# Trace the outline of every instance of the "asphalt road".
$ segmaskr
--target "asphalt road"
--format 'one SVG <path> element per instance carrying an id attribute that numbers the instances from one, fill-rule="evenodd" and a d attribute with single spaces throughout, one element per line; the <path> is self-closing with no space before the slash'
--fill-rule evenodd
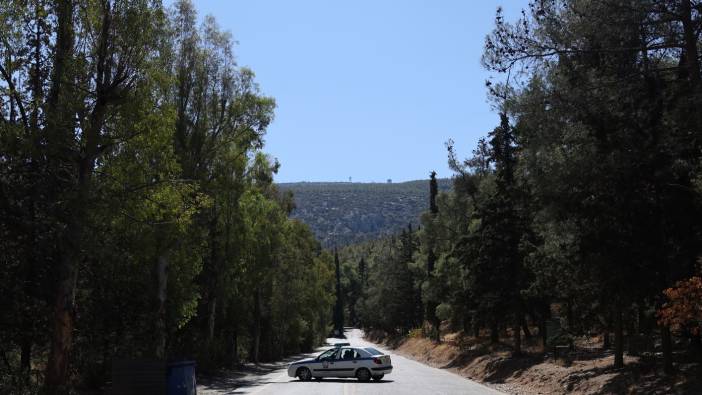
<path id="1" fill-rule="evenodd" d="M 390 355 L 392 359 L 393 372 L 378 382 L 361 383 L 354 379 L 340 379 L 326 378 L 321 381 L 300 382 L 295 378 L 288 377 L 286 369 L 289 359 L 283 363 L 264 365 L 260 370 L 231 377 L 218 379 L 198 386 L 198 395 L 245 394 L 265 395 L 280 394 L 292 395 L 333 394 L 345 395 L 354 394 L 409 394 L 414 395 L 433 394 L 497 395 L 502 393 L 450 372 L 428 366 L 392 353 L 363 339 L 361 330 L 351 329 L 346 334 L 348 342 L 353 346 L 367 347 L 372 346 Z M 344 341 L 337 339 L 329 339 L 330 343 Z M 296 356 L 301 359 L 306 356 Z"/>

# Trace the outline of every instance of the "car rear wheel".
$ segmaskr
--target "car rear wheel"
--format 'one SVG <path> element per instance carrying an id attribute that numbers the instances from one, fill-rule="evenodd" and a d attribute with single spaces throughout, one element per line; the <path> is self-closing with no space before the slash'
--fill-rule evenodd
<path id="1" fill-rule="evenodd" d="M 312 376 L 312 375 L 309 369 L 305 367 L 302 367 L 297 370 L 297 377 L 298 377 L 300 381 L 307 381 L 311 380 Z"/>
<path id="2" fill-rule="evenodd" d="M 356 377 L 359 381 L 363 382 L 367 382 L 370 381 L 371 377 L 370 371 L 368 369 L 362 368 L 363 369 L 359 369 L 356 373 Z"/>
<path id="3" fill-rule="evenodd" d="M 382 373 L 381 375 L 373 376 L 373 380 L 378 381 L 382 380 L 384 376 Z"/>

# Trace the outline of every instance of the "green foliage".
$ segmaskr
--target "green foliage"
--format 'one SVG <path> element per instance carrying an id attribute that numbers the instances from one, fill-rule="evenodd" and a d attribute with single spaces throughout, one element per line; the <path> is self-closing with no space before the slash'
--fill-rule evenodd
<path id="1" fill-rule="evenodd" d="M 526 323 L 536 324 L 546 347 L 552 338 L 564 343 L 576 335 L 614 332 L 615 366 L 622 367 L 625 337 L 642 333 L 650 337 L 660 333 L 666 371 L 671 371 L 672 347 L 667 328 L 659 328 L 649 312 L 661 307 L 663 291 L 680 280 L 694 277 L 700 252 L 701 219 L 700 181 L 702 93 L 698 31 L 702 25 L 698 1 L 642 1 L 635 4 L 584 0 L 533 1 L 519 20 L 509 24 L 498 10 L 494 30 L 486 39 L 483 63 L 490 71 L 507 75 L 507 79 L 487 84 L 490 96 L 500 114 L 500 125 L 478 143 L 472 157 L 461 161 L 449 141 L 449 163 L 455 173 L 452 190 L 439 194 L 435 204 L 424 201 L 418 252 L 409 257 L 404 252 L 403 235 L 345 248 L 355 261 L 364 258 L 371 278 L 359 299 L 361 325 L 396 332 L 413 327 L 394 312 L 408 318 L 417 305 L 440 306 L 434 311 L 455 328 L 471 334 L 488 327 L 495 342 L 504 327 L 513 327 L 515 352 L 519 353 L 521 327 Z M 549 333 L 548 321 L 564 323 L 559 333 Z M 435 263 L 434 271 L 416 272 L 425 262 Z M 411 293 L 422 292 L 419 301 Z"/>
<path id="2" fill-rule="evenodd" d="M 47 393 L 66 393 L 74 386 L 100 388 L 108 381 L 113 358 L 196 358 L 200 369 L 233 366 L 243 359 L 270 360 L 292 353 L 314 349 L 326 336 L 334 299 L 332 261 L 306 225 L 288 217 L 292 198 L 271 183 L 279 165 L 262 153 L 264 133 L 272 120 L 276 101 L 260 93 L 252 71 L 235 65 L 230 34 L 220 30 L 211 16 L 198 25 L 193 3 L 182 0 L 166 11 L 158 2 L 5 2 L 0 5 L 0 244 L 0 285 L 10 292 L 0 312 L 0 393 L 22 393 L 43 387 Z"/>
<path id="3" fill-rule="evenodd" d="M 453 317 L 453 309 L 451 305 L 446 303 L 442 303 L 436 307 L 436 314 L 439 319 L 444 320 L 448 320 Z"/>
<path id="4" fill-rule="evenodd" d="M 359 269 L 343 271 L 348 285 L 343 292 L 349 314 L 353 308 L 357 324 L 364 327 L 381 329 L 396 334 L 406 334 L 410 329 L 420 327 L 423 314 L 421 300 L 421 283 L 423 276 L 423 266 L 417 264 L 417 232 L 410 227 L 398 237 L 390 237 L 344 247 L 339 252 L 340 260 L 348 267 L 358 267 L 362 259 L 364 264 L 365 278 L 361 278 Z"/>

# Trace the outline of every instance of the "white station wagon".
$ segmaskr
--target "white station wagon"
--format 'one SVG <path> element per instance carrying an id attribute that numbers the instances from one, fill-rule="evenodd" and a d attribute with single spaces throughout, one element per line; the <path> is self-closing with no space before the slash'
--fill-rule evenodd
<path id="1" fill-rule="evenodd" d="M 338 343 L 333 346 L 335 347 L 325 351 L 315 358 L 305 359 L 291 363 L 288 367 L 288 376 L 297 377 L 302 381 L 307 381 L 313 378 L 320 380 L 325 377 L 337 377 L 342 378 L 355 377 L 360 381 L 381 380 L 385 374 L 392 373 L 391 357 L 373 348 L 350 347 L 350 343 Z"/>

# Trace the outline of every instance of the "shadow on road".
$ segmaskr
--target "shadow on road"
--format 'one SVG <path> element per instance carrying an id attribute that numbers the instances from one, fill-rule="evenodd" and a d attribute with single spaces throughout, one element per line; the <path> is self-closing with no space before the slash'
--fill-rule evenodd
<path id="1" fill-rule="evenodd" d="M 243 365 L 234 370 L 222 370 L 217 372 L 204 374 L 197 377 L 198 385 L 198 394 L 211 395 L 226 395 L 242 393 L 242 390 L 251 387 L 273 383 L 272 378 L 268 376 L 278 370 L 285 369 L 290 362 L 294 361 L 314 355 L 315 354 L 301 354 L 288 357 L 282 360 L 270 363 L 248 364 Z"/>

